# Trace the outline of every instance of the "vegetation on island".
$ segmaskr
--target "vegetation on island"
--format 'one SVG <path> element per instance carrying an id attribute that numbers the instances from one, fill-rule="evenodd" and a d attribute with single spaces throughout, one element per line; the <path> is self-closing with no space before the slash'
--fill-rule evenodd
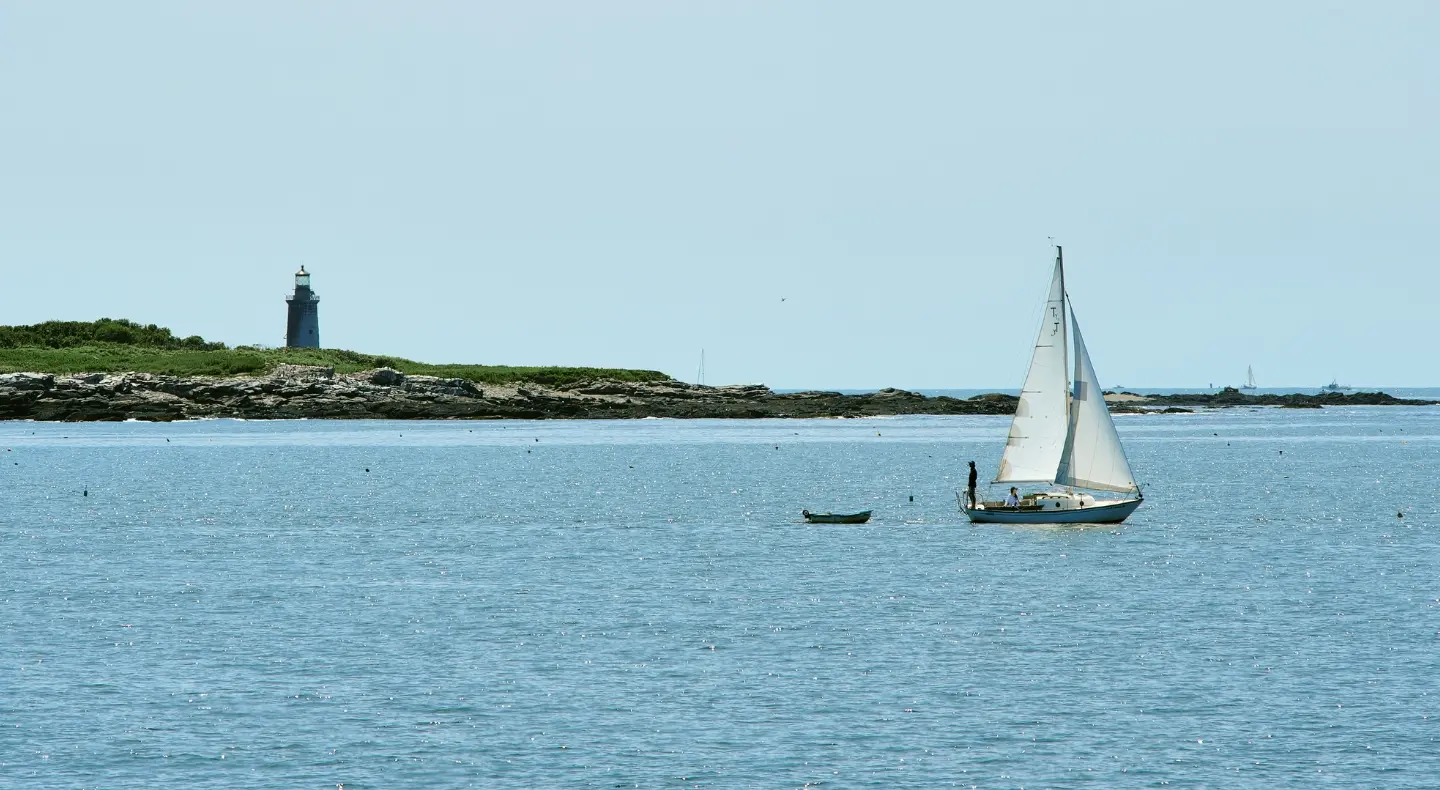
<path id="1" fill-rule="evenodd" d="M 12 349 L 28 347 L 58 349 L 105 345 L 117 345 L 176 350 L 226 350 L 226 344 L 208 342 L 199 336 L 180 338 L 174 335 L 170 329 L 151 324 L 141 325 L 125 319 L 103 318 L 95 322 L 50 321 L 32 325 L 0 326 L 0 349 Z"/>
<path id="2" fill-rule="evenodd" d="M 0 373 L 27 372 L 65 374 L 134 372 L 179 376 L 221 376 L 264 375 L 284 364 L 331 366 L 338 373 L 352 373 L 386 366 L 408 374 L 460 378 L 483 384 L 523 382 L 557 385 L 588 379 L 605 379 L 627 381 L 668 381 L 671 377 L 658 371 L 580 367 L 523 367 L 458 364 L 429 364 L 401 358 L 334 349 L 268 348 L 253 346 L 230 347 L 195 336 L 179 338 L 167 328 L 153 324 L 143 325 L 124 319 L 103 318 L 93 322 L 52 321 L 26 326 L 0 326 Z"/>

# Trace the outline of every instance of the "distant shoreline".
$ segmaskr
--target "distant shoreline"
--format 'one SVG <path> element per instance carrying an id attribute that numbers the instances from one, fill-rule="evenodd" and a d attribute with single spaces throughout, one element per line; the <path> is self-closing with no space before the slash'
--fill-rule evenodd
<path id="1" fill-rule="evenodd" d="M 556 384 L 529 382 L 480 384 L 468 379 L 406 374 L 388 367 L 342 374 L 327 366 L 284 365 L 264 375 L 222 377 L 170 376 L 141 373 L 101 373 L 62 375 L 43 373 L 0 373 L 0 420 L 76 421 L 167 421 L 213 418 L 285 419 L 465 419 L 829 418 L 911 415 L 1013 415 L 1018 397 L 992 392 L 967 398 L 928 396 L 893 388 L 859 395 L 825 391 L 777 393 L 762 385 L 711 387 L 680 382 L 586 379 Z M 1351 405 L 1410 406 L 1435 405 L 1438 401 L 1395 398 L 1384 393 L 1249 395 L 1228 388 L 1213 394 L 1180 393 L 1165 395 L 1107 394 L 1112 412 L 1136 414 L 1190 413 L 1196 410 L 1250 406 L 1309 408 Z"/>

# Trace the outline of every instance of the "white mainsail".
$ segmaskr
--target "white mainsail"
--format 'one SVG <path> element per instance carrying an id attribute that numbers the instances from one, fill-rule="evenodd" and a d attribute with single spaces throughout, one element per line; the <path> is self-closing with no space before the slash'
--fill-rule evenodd
<path id="1" fill-rule="evenodd" d="M 1068 435 L 1053 483 L 1060 485 L 1102 490 L 1129 492 L 1137 489 L 1134 479 L 1079 329 L 1072 306 L 1070 316 L 1075 353 L 1074 383 L 1071 397 Z"/>
<path id="2" fill-rule="evenodd" d="M 1068 428 L 1067 399 L 1067 341 L 1063 269 L 1061 260 L 1057 257 L 1052 283 L 1030 365 L 1019 399 L 995 482 L 1052 482 L 1065 445 Z"/>

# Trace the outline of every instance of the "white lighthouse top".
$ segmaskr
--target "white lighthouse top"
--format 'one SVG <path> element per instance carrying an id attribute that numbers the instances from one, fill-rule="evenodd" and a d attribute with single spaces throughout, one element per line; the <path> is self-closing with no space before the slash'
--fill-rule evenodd
<path id="1" fill-rule="evenodd" d="M 301 287 L 310 288 L 310 276 L 302 265 L 295 276 L 295 283 L 297 287 Z"/>

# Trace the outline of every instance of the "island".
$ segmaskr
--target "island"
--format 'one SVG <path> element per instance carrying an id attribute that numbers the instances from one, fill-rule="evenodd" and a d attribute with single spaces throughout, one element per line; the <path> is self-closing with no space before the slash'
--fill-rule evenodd
<path id="1" fill-rule="evenodd" d="M 56 421 L 166 421 L 211 418 L 280 419 L 520 419 L 753 418 L 863 417 L 897 415 L 1013 415 L 1018 398 L 994 392 L 967 398 L 922 395 L 894 388 L 861 395 L 827 391 L 778 393 L 762 385 L 708 386 L 680 382 L 658 371 L 575 367 L 517 367 L 474 365 L 437 365 L 334 349 L 230 347 L 198 337 L 177 338 L 166 328 L 104 318 L 95 322 L 62 322 L 0 327 L 0 419 Z M 1383 393 L 1300 395 L 1248 395 L 1229 388 L 1215 394 L 1144 396 L 1127 393 L 1105 393 L 1113 412 L 1159 414 L 1241 406 L 1319 407 L 1341 405 L 1431 405 L 1436 402 L 1394 398 Z"/>

